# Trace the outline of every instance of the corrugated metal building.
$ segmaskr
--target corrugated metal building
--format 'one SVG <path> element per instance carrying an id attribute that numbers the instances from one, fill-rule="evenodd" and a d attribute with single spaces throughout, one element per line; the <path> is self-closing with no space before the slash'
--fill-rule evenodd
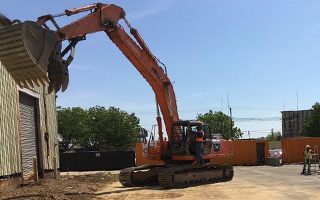
<path id="1" fill-rule="evenodd" d="M 8 72 L 0 63 L 0 191 L 1 189 L 1 182 L 16 178 L 20 178 L 20 180 L 26 181 L 33 177 L 33 158 L 36 157 L 38 162 L 38 173 L 41 178 L 45 173 L 53 170 L 55 157 L 58 159 L 58 136 L 57 125 L 56 104 L 55 93 L 47 94 L 46 88 L 41 87 L 32 89 L 32 90 L 19 88 Z"/>
<path id="2" fill-rule="evenodd" d="M 312 110 L 300 110 L 296 111 L 282 111 L 282 133 L 285 138 L 300 137 L 304 136 L 303 127 L 304 124 L 306 119 L 311 116 L 312 112 Z"/>

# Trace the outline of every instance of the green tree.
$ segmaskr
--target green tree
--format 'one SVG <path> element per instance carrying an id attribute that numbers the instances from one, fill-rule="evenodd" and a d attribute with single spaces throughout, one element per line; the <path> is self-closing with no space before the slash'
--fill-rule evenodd
<path id="1" fill-rule="evenodd" d="M 124 149 L 128 149 L 133 147 L 137 140 L 140 128 L 139 123 L 139 119 L 133 113 L 129 115 L 126 111 L 121 111 L 119 108 L 111 107 L 108 110 L 103 107 L 96 106 L 88 110 L 90 121 L 90 125 L 94 134 L 94 142 L 93 146 L 98 149 L 103 150 Z"/>
<path id="2" fill-rule="evenodd" d="M 266 140 L 273 141 L 280 141 L 282 139 L 282 135 L 280 131 L 278 131 L 276 132 L 272 134 L 273 133 L 268 134 L 266 138 L 268 139 Z"/>
<path id="3" fill-rule="evenodd" d="M 304 126 L 303 128 L 306 135 L 306 136 L 313 137 L 320 137 L 320 105 L 317 101 L 314 106 L 313 104 L 312 111 L 312 113 L 310 117 L 305 121 Z"/>
<path id="4" fill-rule="evenodd" d="M 90 146 L 90 139 L 92 138 L 92 134 L 91 129 L 89 126 L 87 111 L 79 107 L 69 108 L 64 108 L 58 107 L 57 114 L 58 112 L 58 132 L 62 137 L 61 147 L 66 150 L 78 147 L 83 147 L 85 148 Z"/>
<path id="5" fill-rule="evenodd" d="M 215 133 L 221 134 L 223 138 L 228 139 L 236 139 L 241 137 L 243 133 L 241 132 L 240 128 L 235 127 L 234 125 L 234 121 L 227 115 L 221 112 L 213 112 L 212 110 L 208 110 L 210 111 L 204 114 L 198 114 L 197 119 L 206 123 L 210 125 L 211 130 Z"/>
<path id="6" fill-rule="evenodd" d="M 79 107 L 73 108 L 58 108 L 58 132 L 62 137 L 61 148 L 64 150 L 76 148 L 80 148 L 88 150 L 106 150 L 125 149 L 129 149 L 133 147 L 136 141 L 140 129 L 139 120 L 134 113 L 130 114 L 117 108 L 111 107 L 107 109 L 103 107 L 97 106 L 89 109 L 83 109 Z"/>

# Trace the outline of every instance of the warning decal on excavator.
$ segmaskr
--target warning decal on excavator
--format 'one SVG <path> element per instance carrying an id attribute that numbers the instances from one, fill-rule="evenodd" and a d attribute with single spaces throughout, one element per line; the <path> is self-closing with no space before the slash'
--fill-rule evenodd
<path id="1" fill-rule="evenodd" d="M 148 155 L 148 144 L 147 143 L 143 145 L 143 157 L 147 157 Z"/>

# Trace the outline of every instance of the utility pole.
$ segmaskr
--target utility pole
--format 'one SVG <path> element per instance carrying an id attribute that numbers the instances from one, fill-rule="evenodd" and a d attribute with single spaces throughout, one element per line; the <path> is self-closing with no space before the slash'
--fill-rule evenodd
<path id="1" fill-rule="evenodd" d="M 230 136 L 232 133 L 232 126 L 233 128 L 232 122 L 233 124 L 232 117 L 232 108 L 230 107 L 229 94 L 227 91 L 227 99 L 228 105 L 228 109 L 230 120 Z"/>
<path id="2" fill-rule="evenodd" d="M 296 92 L 296 102 L 297 106 L 296 104 L 297 108 L 297 112 L 299 109 L 299 105 L 298 107 L 299 101 L 299 94 L 297 90 Z"/>
<path id="3" fill-rule="evenodd" d="M 230 106 L 229 110 L 230 114 L 230 133 L 232 133 L 233 122 L 232 117 L 232 109 Z"/>
<path id="4" fill-rule="evenodd" d="M 248 131 L 248 136 L 250 140 L 250 131 L 248 129 L 247 133 Z"/>
<path id="5" fill-rule="evenodd" d="M 271 139 L 273 142 L 274 138 L 274 129 L 272 127 L 271 132 L 271 137 L 272 137 Z"/>
<path id="6" fill-rule="evenodd" d="M 229 93 L 227 91 L 227 102 L 229 115 L 230 117 L 230 106 L 229 97 Z"/>

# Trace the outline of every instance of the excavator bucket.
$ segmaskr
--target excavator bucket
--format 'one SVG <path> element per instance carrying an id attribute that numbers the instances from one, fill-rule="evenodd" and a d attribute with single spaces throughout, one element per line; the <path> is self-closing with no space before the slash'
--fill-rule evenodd
<path id="1" fill-rule="evenodd" d="M 28 21 L 3 27 L 0 27 L 0 60 L 2 64 L 18 84 L 22 87 L 32 88 L 36 86 L 44 85 L 49 82 L 47 70 L 50 57 L 56 46 L 58 41 L 54 31 L 45 29 L 36 23 L 31 21 Z"/>

